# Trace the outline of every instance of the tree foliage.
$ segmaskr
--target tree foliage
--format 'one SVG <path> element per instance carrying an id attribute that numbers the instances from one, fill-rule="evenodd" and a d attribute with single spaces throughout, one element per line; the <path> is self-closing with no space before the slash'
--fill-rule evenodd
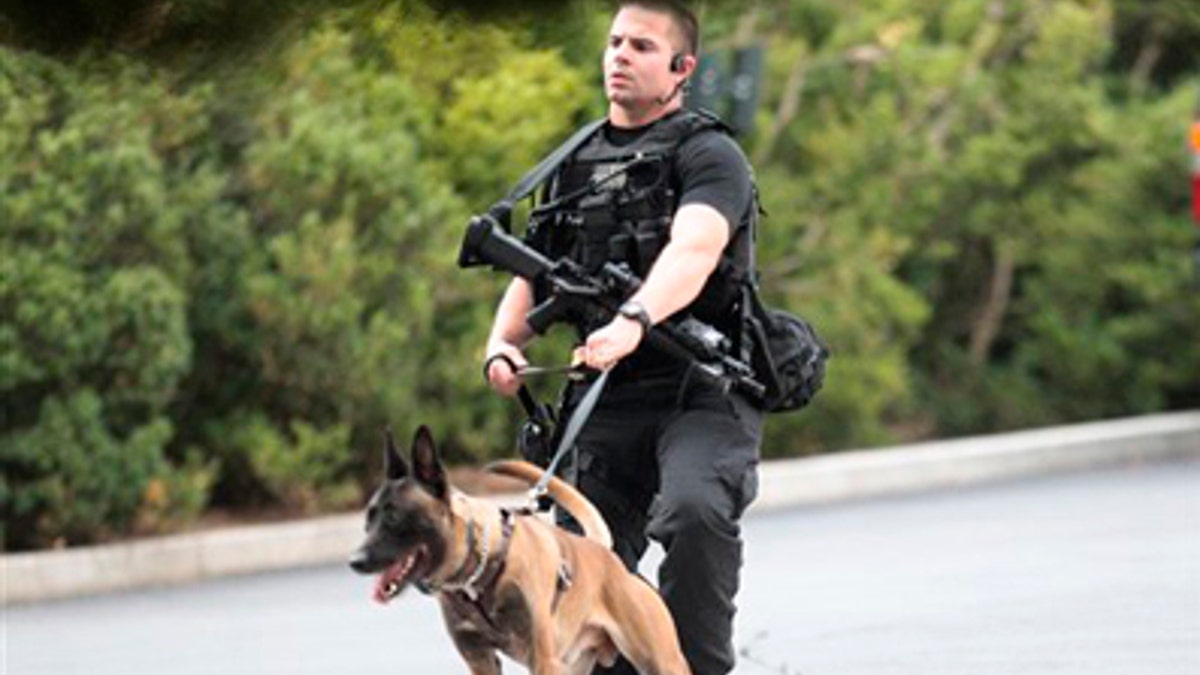
<path id="1" fill-rule="evenodd" d="M 78 541 L 135 527 L 140 516 L 154 522 L 170 522 L 169 513 L 189 519 L 203 506 L 210 468 L 205 463 L 173 466 L 165 455 L 175 427 L 168 410 L 184 377 L 195 365 L 187 315 L 190 263 L 183 232 L 191 220 L 203 214 L 185 208 L 218 197 L 180 179 L 178 161 L 188 153 L 179 148 L 199 141 L 204 131 L 190 117 L 205 97 L 203 88 L 184 95 L 171 95 L 160 83 L 148 82 L 149 69 L 118 57 L 75 70 L 30 54 L 6 54 L 0 73 L 6 143 L 0 168 L 4 271 L 1 288 L 4 416 L 0 455 L 5 471 L 0 493 L 9 542 L 17 546 L 63 539 Z M 162 499 L 147 499 L 153 487 L 169 484 L 181 487 L 181 493 Z M 202 184 L 208 170 L 197 166 L 195 172 Z"/>
<path id="2" fill-rule="evenodd" d="M 67 3 L 58 15 L 31 3 L 6 12 L 0 60 L 0 384 L 5 412 L 0 429 L 0 499 L 7 549 L 82 542 L 182 526 L 213 504 L 230 509 L 275 505 L 310 513 L 348 506 L 371 478 L 381 429 L 431 423 L 456 462 L 510 454 L 519 407 L 488 393 L 478 375 L 484 341 L 505 278 L 455 266 L 462 227 L 580 122 L 603 112 L 597 69 L 608 9 L 585 2 L 469 13 L 469 3 L 145 1 Z M 1108 0 L 864 0 L 852 3 L 793 0 L 780 3 L 709 3 L 698 6 L 711 49 L 758 43 L 767 53 L 757 130 L 744 139 L 768 213 L 760 232 L 760 264 L 768 299 L 809 317 L 834 350 L 825 390 L 804 414 L 770 418 L 765 454 L 782 456 L 1187 407 L 1200 400 L 1200 313 L 1189 256 L 1196 232 L 1188 220 L 1186 129 L 1196 100 L 1200 18 L 1187 2 Z M 552 339 L 536 356 L 565 361 L 565 345 Z"/>
<path id="3" fill-rule="evenodd" d="M 1112 59 L 1114 7 L 1104 2 L 963 2 L 859 3 L 835 11 L 822 3 L 795 3 L 772 20 L 767 106 L 776 116 L 750 144 L 765 166 L 763 190 L 777 239 L 763 239 L 766 282 L 792 308 L 813 312 L 839 354 L 830 365 L 830 388 L 813 409 L 839 419 L 840 432 L 798 417 L 773 426 L 778 440 L 825 432 L 833 443 L 869 443 L 913 429 L 936 434 L 973 433 L 1160 410 L 1172 401 L 1193 400 L 1200 372 L 1195 341 L 1199 313 L 1187 257 L 1193 227 L 1185 220 L 1187 159 L 1182 141 L 1195 81 L 1153 95 L 1142 91 Z M 1151 325 L 1177 327 L 1150 345 L 1141 331 Z M 787 123 L 775 137 L 771 126 L 785 116 Z"/>

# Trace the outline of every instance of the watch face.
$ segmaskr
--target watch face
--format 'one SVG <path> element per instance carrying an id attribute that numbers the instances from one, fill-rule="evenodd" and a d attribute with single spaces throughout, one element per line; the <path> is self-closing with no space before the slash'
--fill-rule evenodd
<path id="1" fill-rule="evenodd" d="M 648 314 L 643 306 L 635 302 L 624 303 L 618 310 L 618 313 L 625 317 L 635 321 L 641 325 L 644 329 L 648 330 L 651 324 Z"/>

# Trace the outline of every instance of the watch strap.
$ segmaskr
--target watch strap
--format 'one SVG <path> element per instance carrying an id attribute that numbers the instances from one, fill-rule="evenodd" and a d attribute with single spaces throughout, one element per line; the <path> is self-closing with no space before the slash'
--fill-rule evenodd
<path id="1" fill-rule="evenodd" d="M 648 334 L 653 324 L 647 311 L 641 303 L 636 301 L 628 301 L 621 305 L 618 311 L 620 315 L 635 321 L 643 328 L 643 334 Z"/>

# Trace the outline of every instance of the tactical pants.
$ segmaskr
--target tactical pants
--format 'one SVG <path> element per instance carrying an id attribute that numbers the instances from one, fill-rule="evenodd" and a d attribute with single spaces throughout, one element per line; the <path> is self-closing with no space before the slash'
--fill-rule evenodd
<path id="1" fill-rule="evenodd" d="M 732 632 L 742 556 L 739 519 L 756 495 L 762 413 L 737 394 L 725 395 L 701 383 L 681 390 L 678 383 L 621 383 L 606 389 L 578 439 L 577 481 L 581 490 L 601 510 L 613 534 L 615 550 L 630 570 L 635 570 L 651 538 L 661 543 L 666 553 L 659 570 L 659 589 L 676 623 L 684 653 L 695 675 L 722 675 L 731 671 L 735 663 Z M 631 674 L 636 671 L 624 660 L 611 669 L 598 669 L 596 673 Z"/>

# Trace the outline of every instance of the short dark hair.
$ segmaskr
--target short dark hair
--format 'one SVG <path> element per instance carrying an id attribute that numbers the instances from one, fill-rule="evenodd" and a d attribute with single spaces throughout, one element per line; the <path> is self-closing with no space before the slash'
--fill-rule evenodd
<path id="1" fill-rule="evenodd" d="M 684 43 L 681 52 L 685 54 L 694 56 L 698 54 L 700 46 L 699 27 L 697 19 L 693 12 L 680 2 L 676 0 L 620 0 L 618 11 L 627 7 L 634 7 L 668 15 L 683 38 Z"/>

